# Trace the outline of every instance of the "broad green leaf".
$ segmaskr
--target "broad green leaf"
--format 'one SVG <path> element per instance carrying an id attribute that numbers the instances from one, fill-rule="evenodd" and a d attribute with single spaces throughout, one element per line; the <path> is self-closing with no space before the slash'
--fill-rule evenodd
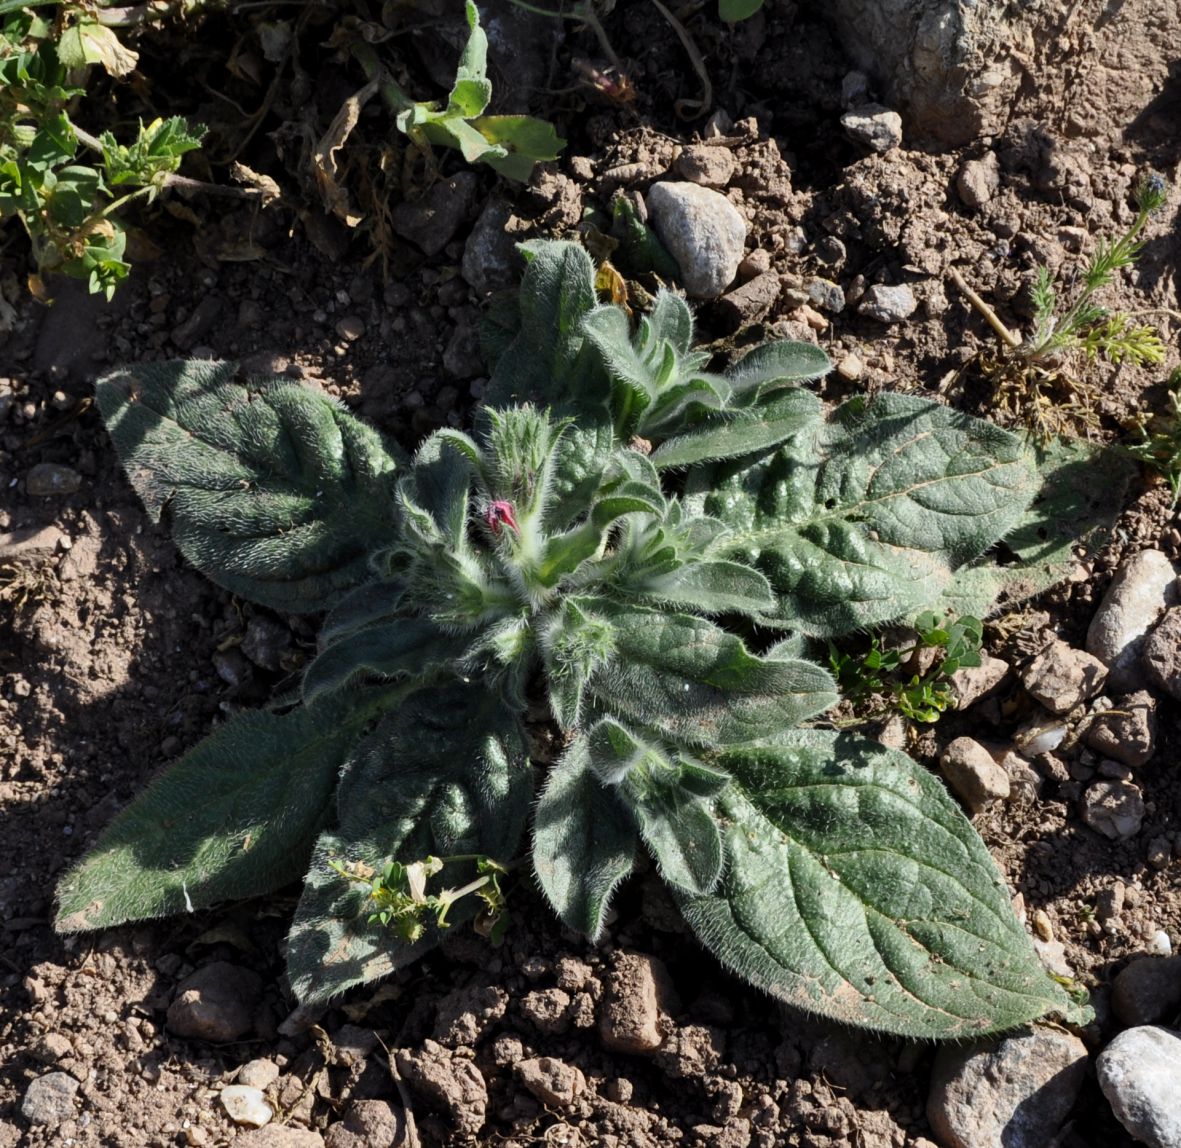
<path id="1" fill-rule="evenodd" d="M 1123 507 L 1123 499 L 1135 467 L 1114 451 L 1081 441 L 1060 439 L 1039 447 L 1030 447 L 1042 486 L 1035 499 L 1003 541 L 1001 555 L 959 569 L 945 590 L 939 603 L 960 616 L 984 617 L 1044 591 L 1066 579 L 1074 567 L 1076 551 L 1082 546 L 1094 554 L 1102 545 Z"/>
<path id="2" fill-rule="evenodd" d="M 498 358 L 486 391 L 486 402 L 492 407 L 527 401 L 553 407 L 558 414 L 575 409 L 589 416 L 602 407 L 608 395 L 608 381 L 592 348 L 588 346 L 582 330 L 583 317 L 596 306 L 593 265 L 586 251 L 570 241 L 524 243 L 518 248 L 528 261 L 518 295 L 520 326 L 514 339 Z"/>
<path id="3" fill-rule="evenodd" d="M 767 575 L 780 606 L 768 619 L 815 636 L 835 635 L 894 619 L 936 602 L 957 567 L 973 559 L 1021 521 L 1037 489 L 1036 467 L 1017 436 L 929 401 L 895 394 L 850 401 L 811 433 L 801 432 L 779 449 L 757 460 L 737 459 L 691 475 L 694 494 L 687 505 L 724 520 L 733 530 L 722 549 L 727 556 L 750 563 Z"/>
<path id="4" fill-rule="evenodd" d="M 187 558 L 219 585 L 262 604 L 294 612 L 314 612 L 332 606 L 343 593 L 369 577 L 368 555 L 395 540 L 394 483 L 401 456 L 396 447 L 327 398 L 296 384 L 272 378 L 236 383 L 236 364 L 180 361 L 125 367 L 99 380 L 96 389 L 100 410 L 132 483 L 155 521 L 167 510 L 176 542 Z"/>
<path id="5" fill-rule="evenodd" d="M 519 720 L 499 700 L 476 685 L 420 691 L 384 719 L 353 756 L 343 773 L 338 791 L 339 827 L 320 836 L 287 945 L 290 983 L 301 1002 L 322 1001 L 356 984 L 372 981 L 413 960 L 438 942 L 440 933 L 432 927 L 418 943 L 410 945 L 379 924 L 368 924 L 364 892 L 332 869 L 329 861 L 361 862 L 379 870 L 388 860 L 409 861 L 474 853 L 506 864 L 515 857 L 533 795 L 532 773 Z M 470 880 L 475 866 L 447 866 L 447 884 Z M 459 903 L 449 918 L 458 924 L 472 911 L 469 898 Z"/>
<path id="6" fill-rule="evenodd" d="M 752 984 L 797 1007 L 843 1022 L 918 1038 L 957 1039 L 1007 1029 L 1052 1012 L 1083 1024 L 1087 1018 L 1041 965 L 1011 907 L 1009 893 L 982 841 L 935 777 L 898 752 L 861 739 L 822 731 L 793 731 L 775 748 L 736 748 L 715 758 L 737 780 L 715 804 L 727 851 L 726 871 L 714 894 L 699 897 L 674 886 L 673 892 L 694 931 L 722 962 Z"/>
<path id="7" fill-rule="evenodd" d="M 735 398 L 753 398 L 787 386 L 822 377 L 832 371 L 832 362 L 822 348 L 809 343 L 794 341 L 778 341 L 758 346 L 727 371 L 727 378 L 733 388 Z"/>
<path id="8" fill-rule="evenodd" d="M 23 164 L 33 171 L 42 172 L 68 162 L 75 156 L 78 144 L 73 127 L 65 114 L 60 112 L 48 118 L 41 124 L 23 159 Z"/>
<path id="9" fill-rule="evenodd" d="M 310 702 L 324 695 L 372 681 L 404 678 L 425 679 L 443 672 L 448 665 L 462 656 L 466 645 L 462 639 L 444 632 L 427 619 L 407 615 L 387 622 L 375 622 L 328 645 L 316 656 L 306 670 L 302 686 L 303 698 Z"/>
<path id="10" fill-rule="evenodd" d="M 519 182 L 527 182 L 536 164 L 557 159 L 566 142 L 549 122 L 529 115 L 482 115 L 472 121 L 472 126 L 491 144 L 502 150 L 506 154 L 486 157 L 485 162 L 505 178 Z"/>
<path id="11" fill-rule="evenodd" d="M 319 644 L 322 649 L 374 623 L 388 622 L 404 610 L 406 588 L 404 583 L 395 579 L 379 579 L 364 584 L 346 595 L 326 617 L 320 629 Z"/>
<path id="12" fill-rule="evenodd" d="M 662 444 L 651 456 L 653 464 L 659 469 L 675 468 L 755 453 L 777 446 L 798 433 L 819 424 L 823 418 L 820 400 L 810 392 L 794 389 L 759 406 L 726 413 Z"/>
<path id="13" fill-rule="evenodd" d="M 492 94 L 491 84 L 486 77 L 487 35 L 480 26 L 477 6 L 470 0 L 465 1 L 465 15 L 469 30 L 469 35 L 458 64 L 455 81 L 449 98 L 448 109 L 468 118 L 480 115 L 487 106 Z"/>
<path id="14" fill-rule="evenodd" d="M 645 598 L 654 599 L 664 604 L 685 608 L 708 614 L 733 612 L 756 616 L 774 609 L 775 599 L 764 574 L 738 562 L 707 561 L 689 561 L 672 572 L 627 587 Z"/>
<path id="15" fill-rule="evenodd" d="M 764 0 L 718 0 L 718 8 L 719 16 L 724 22 L 733 23 L 743 21 L 751 17 L 762 8 Z"/>
<path id="16" fill-rule="evenodd" d="M 394 695 L 373 692 L 301 707 L 284 714 L 261 711 L 239 713 L 163 772 L 152 785 L 113 821 L 92 851 L 59 882 L 56 928 L 65 933 L 206 908 L 216 902 L 265 894 L 302 876 L 316 836 L 326 820 L 339 770 L 378 701 L 392 702 Z"/>
<path id="17" fill-rule="evenodd" d="M 580 735 L 549 773 L 534 815 L 533 860 L 535 873 L 546 898 L 564 924 L 596 941 L 601 935 L 610 899 L 619 883 L 632 872 L 637 841 L 635 823 L 613 793 L 600 782 L 590 767 L 585 736 Z"/>
<path id="18" fill-rule="evenodd" d="M 555 720 L 564 731 L 578 725 L 586 684 L 592 673 L 609 659 L 615 649 L 615 636 L 612 626 L 593 611 L 593 601 L 569 596 L 550 615 L 541 637 L 541 644 L 545 665 L 549 704 Z"/>
<path id="19" fill-rule="evenodd" d="M 606 710 L 685 745 L 710 746 L 748 742 L 768 737 L 830 707 L 838 700 L 833 681 L 825 671 L 805 661 L 761 659 L 749 653 L 741 640 L 700 617 L 604 603 L 598 608 L 616 632 L 616 655 L 590 679 L 589 691 Z"/>
<path id="20" fill-rule="evenodd" d="M 114 29 L 97 22 L 82 21 L 64 30 L 58 40 L 57 51 L 60 61 L 68 68 L 79 68 L 89 64 L 101 63 L 110 75 L 120 77 L 127 75 L 134 69 L 138 59 L 137 53 L 121 44 Z"/>

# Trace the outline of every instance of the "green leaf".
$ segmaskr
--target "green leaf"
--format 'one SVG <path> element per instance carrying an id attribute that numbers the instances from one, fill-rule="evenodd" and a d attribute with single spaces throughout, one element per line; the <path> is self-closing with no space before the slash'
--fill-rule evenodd
<path id="1" fill-rule="evenodd" d="M 693 474 L 687 508 L 716 516 L 732 528 L 723 553 L 761 569 L 779 598 L 779 607 L 769 619 L 815 636 L 835 635 L 894 619 L 937 601 L 955 568 L 975 557 L 1020 522 L 1037 489 L 1035 464 L 1017 436 L 929 401 L 899 395 L 881 395 L 871 400 L 853 399 L 811 433 L 799 433 L 780 449 L 753 462 L 741 458 Z"/>
<path id="2" fill-rule="evenodd" d="M 317 844 L 288 942 L 289 980 L 299 1000 L 321 1002 L 353 985 L 372 981 L 417 958 L 439 941 L 439 930 L 430 927 L 424 939 L 411 945 L 377 924 L 368 924 L 364 893 L 336 873 L 329 861 L 360 862 L 380 871 L 389 860 L 404 862 L 474 853 L 507 865 L 517 852 L 533 793 L 532 773 L 519 720 L 497 698 L 476 686 L 420 691 L 384 719 L 347 764 L 338 791 L 339 828 L 323 834 Z M 466 898 L 448 915 L 457 925 L 475 909 Z M 475 864 L 459 865 L 457 883 L 475 877 Z"/>
<path id="3" fill-rule="evenodd" d="M 497 361 L 485 393 L 488 406 L 501 406 L 527 401 L 554 408 L 557 415 L 570 410 L 592 413 L 606 401 L 607 381 L 592 348 L 587 345 L 582 329 L 583 317 L 596 306 L 593 265 L 587 252 L 575 243 L 560 241 L 521 244 L 518 248 L 528 261 L 518 296 L 521 327 Z"/>
<path id="4" fill-rule="evenodd" d="M 805 661 L 761 659 L 749 653 L 741 640 L 701 617 L 602 603 L 598 611 L 613 624 L 616 635 L 616 656 L 590 679 L 589 690 L 606 710 L 666 736 L 678 744 L 703 746 L 726 745 L 762 739 L 827 709 L 838 700 L 833 681 L 825 671 Z"/>
<path id="5" fill-rule="evenodd" d="M 822 377 L 832 371 L 832 363 L 825 350 L 813 344 L 795 341 L 778 341 L 761 345 L 750 352 L 728 371 L 726 376 L 732 386 L 735 397 L 754 398 L 796 383 L 814 380 Z"/>
<path id="6" fill-rule="evenodd" d="M 128 75 L 135 68 L 138 58 L 136 53 L 122 45 L 113 29 L 96 22 L 83 21 L 64 30 L 58 40 L 57 49 L 58 58 L 66 67 L 72 69 L 84 67 L 89 64 L 101 64 L 110 75 L 117 77 Z"/>
<path id="7" fill-rule="evenodd" d="M 469 29 L 469 36 L 458 63 L 456 77 L 448 102 L 448 110 L 466 118 L 477 116 L 483 112 L 491 99 L 492 87 L 486 76 L 487 35 L 480 26 L 477 6 L 470 0 L 465 3 L 465 15 Z"/>
<path id="8" fill-rule="evenodd" d="M 718 6 L 719 18 L 728 23 L 734 23 L 746 20 L 752 16 L 762 8 L 764 0 L 718 0 Z"/>
<path id="9" fill-rule="evenodd" d="M 69 162 L 76 154 L 78 143 L 73 127 L 65 113 L 58 112 L 40 124 L 36 134 L 24 157 L 23 164 L 31 171 L 42 172 Z"/>
<path id="10" fill-rule="evenodd" d="M 804 390 L 791 390 L 759 406 L 729 412 L 662 444 L 651 456 L 653 464 L 660 469 L 676 468 L 755 453 L 777 446 L 802 431 L 817 426 L 822 418 L 821 404 L 816 396 Z"/>
<path id="11" fill-rule="evenodd" d="M 764 575 L 748 566 L 739 563 L 720 561 L 689 561 L 670 573 L 628 585 L 627 589 L 666 605 L 688 608 L 707 614 L 734 612 L 755 616 L 765 614 L 774 608 L 776 600 Z"/>
<path id="12" fill-rule="evenodd" d="M 957 614 L 983 617 L 1042 592 L 1065 580 L 1074 568 L 1076 550 L 1083 545 L 1091 554 L 1100 549 L 1122 510 L 1124 496 L 1135 469 L 1115 451 L 1078 440 L 1057 439 L 1043 446 L 1028 447 L 1042 485 L 1035 499 L 1004 539 L 1002 563 L 990 559 L 958 569 L 938 602 Z"/>
<path id="13" fill-rule="evenodd" d="M 586 737 L 580 734 L 549 773 L 534 816 L 533 857 L 535 873 L 546 898 L 564 924 L 594 940 L 600 939 L 611 897 L 619 883 L 633 871 L 637 837 L 635 825 L 614 794 L 599 781 L 590 767 Z"/>
<path id="14" fill-rule="evenodd" d="M 554 126 L 547 121 L 528 115 L 482 115 L 472 121 L 472 127 L 490 143 L 506 153 L 487 157 L 485 162 L 505 178 L 519 182 L 528 182 L 536 163 L 556 160 L 567 141 L 558 136 Z"/>
<path id="15" fill-rule="evenodd" d="M 216 902 L 266 894 L 302 876 L 316 836 L 326 820 L 338 771 L 378 701 L 393 699 L 388 690 L 302 707 L 281 715 L 264 711 L 239 713 L 172 765 L 106 829 L 95 848 L 59 882 L 56 928 L 65 933 L 206 908 Z"/>
<path id="16" fill-rule="evenodd" d="M 369 577 L 369 553 L 395 540 L 394 483 L 401 456 L 398 449 L 331 400 L 297 384 L 270 378 L 235 383 L 236 364 L 195 361 L 144 364 L 119 370 L 99 380 L 96 390 L 100 409 L 130 479 L 155 521 L 168 509 L 175 541 L 187 558 L 219 585 L 265 605 L 294 612 L 314 612 L 332 606 L 344 592 Z"/>
<path id="17" fill-rule="evenodd" d="M 935 778 L 904 755 L 862 739 L 821 731 L 794 731 L 779 748 L 732 750 L 716 760 L 736 777 L 736 785 L 716 802 L 727 853 L 727 867 L 719 888 L 707 897 L 672 888 L 687 920 L 707 947 L 742 978 L 792 1005 L 846 1023 L 918 1038 L 958 1039 L 1004 1030 L 1053 1012 L 1081 1024 L 1088 1018 L 1043 969 L 1010 905 L 1010 895 L 980 838 Z"/>

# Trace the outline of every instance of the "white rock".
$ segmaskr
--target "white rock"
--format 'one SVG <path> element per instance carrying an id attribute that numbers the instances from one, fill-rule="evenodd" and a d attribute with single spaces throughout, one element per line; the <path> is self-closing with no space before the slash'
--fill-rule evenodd
<path id="1" fill-rule="evenodd" d="M 687 294 L 696 298 L 717 298 L 735 277 L 744 253 L 747 224 L 735 206 L 719 192 L 692 183 L 662 182 L 654 185 L 647 194 L 646 203 L 653 226 L 678 265 Z"/>
<path id="2" fill-rule="evenodd" d="M 1157 1026 L 1143 1026 L 1130 1029 L 1117 1036 L 1097 1058 L 1096 1067 L 1099 1084 L 1119 1121 L 1134 1138 L 1153 1148 L 1181 1148 L 1181 1033 Z"/>
<path id="3" fill-rule="evenodd" d="M 1148 952 L 1153 955 L 1167 957 L 1172 954 L 1172 942 L 1167 930 L 1156 930 L 1148 940 L 1146 947 Z"/>
<path id="4" fill-rule="evenodd" d="M 1087 634 L 1086 649 L 1110 668 L 1109 685 L 1110 689 L 1132 691 L 1142 687 L 1136 662 L 1147 631 L 1170 603 L 1175 590 L 1176 573 L 1171 562 L 1162 552 L 1145 549 L 1127 559 L 1117 571 L 1092 620 Z"/>
<path id="5" fill-rule="evenodd" d="M 841 124 L 848 137 L 878 153 L 883 153 L 899 146 L 902 142 L 903 136 L 901 115 L 878 104 L 868 104 L 841 115 Z"/>
<path id="6" fill-rule="evenodd" d="M 260 1089 L 244 1085 L 229 1085 L 222 1089 L 220 1096 L 221 1102 L 231 1120 L 238 1124 L 256 1128 L 261 1128 L 271 1120 L 273 1112 Z"/>
<path id="7" fill-rule="evenodd" d="M 1140 831 L 1145 813 L 1145 808 L 1140 789 L 1132 781 L 1101 781 L 1090 786 L 1083 796 L 1081 814 L 1087 825 L 1112 840 L 1119 840 L 1133 836 Z"/>
<path id="8" fill-rule="evenodd" d="M 905 285 L 891 286 L 879 284 L 869 287 L 858 306 L 858 313 L 885 323 L 892 323 L 905 320 L 917 309 L 917 301 L 910 287 Z"/>
<path id="9" fill-rule="evenodd" d="M 1049 718 L 1038 718 L 1034 717 L 1023 724 L 1013 735 L 1014 743 L 1020 753 L 1030 758 L 1054 751 L 1066 737 L 1067 727 L 1061 720 Z"/>

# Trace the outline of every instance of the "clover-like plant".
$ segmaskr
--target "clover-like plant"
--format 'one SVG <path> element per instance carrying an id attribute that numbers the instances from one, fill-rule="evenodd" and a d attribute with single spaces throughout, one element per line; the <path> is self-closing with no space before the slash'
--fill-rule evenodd
<path id="1" fill-rule="evenodd" d="M 59 930 L 86 930 L 266 893 L 307 874 L 288 944 L 289 978 L 299 999 L 319 1001 L 413 961 L 452 926 L 502 902 L 493 877 L 527 863 L 560 920 L 594 940 L 605 933 L 610 897 L 647 852 L 694 932 L 725 966 L 780 999 L 845 1022 L 916 1036 L 953 1038 L 1005 1028 L 1050 1012 L 1077 1020 L 1086 1014 L 1040 966 L 987 849 L 936 778 L 899 751 L 807 724 L 838 701 L 830 673 L 800 656 L 804 643 L 891 621 L 929 603 L 979 615 L 1003 587 L 1026 594 L 1062 573 L 1072 512 L 1040 481 L 1036 455 L 1015 436 L 926 400 L 884 394 L 829 410 L 802 384 L 830 368 L 820 348 L 784 342 L 756 348 L 721 375 L 692 347 L 693 317 L 681 297 L 663 292 L 634 331 L 620 308 L 597 304 L 591 259 L 568 242 L 524 247 L 528 265 L 515 310 L 489 333 L 494 369 L 473 433 L 438 430 L 410 457 L 325 397 L 285 380 L 237 379 L 234 364 L 158 363 L 118 370 L 98 383 L 98 402 L 130 478 L 155 518 L 166 514 L 184 555 L 222 586 L 273 609 L 329 613 L 298 690 L 267 711 L 238 714 L 162 774 L 59 885 Z M 527 717 L 545 712 L 562 748 L 551 768 L 531 761 Z M 1010 531 L 1010 566 L 972 561 Z M 1077 501 L 1079 455 L 1051 464 Z"/>

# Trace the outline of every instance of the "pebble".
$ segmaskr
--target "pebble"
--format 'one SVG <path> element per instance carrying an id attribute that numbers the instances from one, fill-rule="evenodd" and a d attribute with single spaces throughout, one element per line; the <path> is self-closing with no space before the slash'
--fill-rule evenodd
<path id="1" fill-rule="evenodd" d="M 1144 550 L 1125 560 L 1117 571 L 1089 626 L 1085 648 L 1109 667 L 1109 689 L 1134 691 L 1142 686 L 1138 657 L 1148 630 L 1169 604 L 1176 580 L 1176 572 L 1166 555 L 1157 550 Z"/>
<path id="2" fill-rule="evenodd" d="M 768 271 L 752 279 L 724 296 L 717 305 L 720 320 L 729 331 L 737 331 L 746 324 L 756 321 L 768 312 L 780 295 L 781 279 L 776 273 Z"/>
<path id="3" fill-rule="evenodd" d="M 963 799 L 974 815 L 995 801 L 1008 799 L 1010 792 L 1010 784 L 1008 776 L 985 747 L 970 737 L 959 737 L 949 744 L 940 759 L 940 769 L 954 792 Z"/>
<path id="4" fill-rule="evenodd" d="M 899 322 L 909 317 L 917 309 L 917 302 L 911 288 L 906 285 L 891 286 L 878 284 L 867 289 L 857 308 L 860 314 L 884 323 Z"/>
<path id="5" fill-rule="evenodd" d="M 261 981 L 254 972 L 219 960 L 199 969 L 177 986 L 177 994 L 167 1011 L 167 1026 L 172 1033 L 180 1037 L 222 1043 L 236 1040 L 251 1030 L 254 1014 L 261 997 Z"/>
<path id="6" fill-rule="evenodd" d="M 258 1058 L 248 1062 L 239 1069 L 236 1078 L 236 1083 L 258 1089 L 264 1089 L 274 1082 L 278 1077 L 280 1072 L 279 1066 L 273 1061 L 263 1058 Z"/>
<path id="7" fill-rule="evenodd" d="M 869 88 L 869 80 L 867 75 L 863 72 L 855 70 L 847 73 L 843 76 L 841 84 L 841 103 L 844 108 L 853 108 L 863 104 L 868 100 Z"/>
<path id="8" fill-rule="evenodd" d="M 956 692 L 957 699 L 956 708 L 963 711 L 976 703 L 987 698 L 997 690 L 1007 676 L 1010 668 L 1008 663 L 981 651 L 981 665 L 974 667 L 962 667 L 951 674 L 951 682 Z"/>
<path id="9" fill-rule="evenodd" d="M 772 265 L 772 259 L 770 253 L 761 248 L 756 248 L 747 254 L 739 264 L 738 273 L 740 279 L 748 281 L 770 270 Z"/>
<path id="10" fill-rule="evenodd" d="M 1106 667 L 1097 657 L 1080 650 L 1075 650 L 1062 640 L 1054 640 L 1020 672 L 1022 683 L 1028 693 L 1054 715 L 1062 715 L 1068 713 L 1083 701 L 1097 693 L 1107 676 Z"/>
<path id="11" fill-rule="evenodd" d="M 515 248 L 516 237 L 512 226 L 514 219 L 511 206 L 502 200 L 492 199 L 482 210 L 464 246 L 461 267 L 463 279 L 481 296 L 497 288 L 512 284 L 515 278 L 518 258 Z"/>
<path id="12" fill-rule="evenodd" d="M 292 645 L 292 635 L 287 626 L 272 618 L 262 614 L 256 614 L 249 619 L 240 647 L 242 654 L 255 665 L 266 670 L 277 671 L 282 668 L 282 659 Z"/>
<path id="13" fill-rule="evenodd" d="M 220 1100 L 228 1116 L 237 1124 L 260 1129 L 271 1120 L 274 1114 L 263 1093 L 259 1088 L 241 1084 L 235 1084 L 224 1087 L 220 1093 Z"/>
<path id="14" fill-rule="evenodd" d="M 196 346 L 199 340 L 211 331 L 222 310 L 222 299 L 219 295 L 205 294 L 188 316 L 171 330 L 171 339 L 174 345 L 182 350 L 187 350 Z"/>
<path id="15" fill-rule="evenodd" d="M 842 114 L 840 122 L 847 136 L 855 142 L 859 143 L 878 153 L 884 153 L 901 145 L 903 137 L 901 115 L 881 105 L 871 103 Z"/>
<path id="16" fill-rule="evenodd" d="M 35 1079 L 29 1084 L 21 1104 L 21 1114 L 32 1124 L 55 1127 L 74 1115 L 74 1099 L 79 1087 L 79 1081 L 66 1072 L 57 1071 L 46 1074 Z"/>
<path id="17" fill-rule="evenodd" d="M 1143 648 L 1142 659 L 1150 681 L 1173 699 L 1181 701 L 1181 607 L 1175 607 L 1168 610 L 1148 635 Z"/>
<path id="18" fill-rule="evenodd" d="M 843 358 L 836 366 L 836 374 L 846 381 L 854 381 L 860 377 L 865 369 L 862 361 L 856 354 L 850 353 Z"/>
<path id="19" fill-rule="evenodd" d="M 553 1107 L 568 1107 L 585 1090 L 586 1080 L 581 1070 L 551 1056 L 525 1060 L 517 1063 L 514 1070 L 517 1078 L 524 1087 L 545 1105 Z"/>
<path id="20" fill-rule="evenodd" d="M 709 187 L 722 188 L 726 186 L 735 172 L 737 164 L 733 154 L 727 147 L 720 145 L 691 145 L 684 148 L 674 164 L 674 169 L 680 177 L 692 183 Z"/>
<path id="21" fill-rule="evenodd" d="M 717 298 L 733 280 L 744 254 L 747 224 L 733 204 L 717 191 L 690 183 L 662 182 L 652 186 L 646 197 L 649 216 L 660 238 L 678 265 L 686 292 L 694 298 Z"/>
<path id="22" fill-rule="evenodd" d="M 844 292 L 838 284 L 829 280 L 821 278 L 817 278 L 810 281 L 807 286 L 808 294 L 811 302 L 820 309 L 834 314 L 843 311 L 846 303 Z"/>
<path id="23" fill-rule="evenodd" d="M 1111 1002 L 1113 1011 L 1122 1024 L 1127 1027 L 1150 1024 L 1169 1018 L 1181 1005 L 1181 956 L 1163 957 L 1150 956 L 1136 958 L 1117 974 L 1113 982 Z"/>
<path id="24" fill-rule="evenodd" d="M 363 320 L 357 316 L 350 315 L 341 318 L 335 325 L 335 330 L 340 337 L 348 341 L 355 341 L 363 336 L 366 329 Z"/>
<path id="25" fill-rule="evenodd" d="M 1096 1059 L 1096 1071 L 1100 1087 L 1118 1120 L 1135 1139 L 1152 1148 L 1181 1148 L 1181 1033 L 1158 1026 L 1140 1026 L 1119 1034 Z"/>
<path id="26" fill-rule="evenodd" d="M 1113 781 L 1108 780 L 1098 782 L 1088 788 L 1082 797 L 1081 814 L 1085 823 L 1097 832 L 1113 840 L 1127 839 L 1139 832 L 1145 815 L 1145 808 L 1140 789 L 1130 781 Z"/>
<path id="27" fill-rule="evenodd" d="M 15 558 L 22 555 L 40 552 L 52 553 L 61 545 L 70 541 L 61 529 L 55 526 L 47 526 L 37 529 L 27 528 L 0 535 L 0 560 Z"/>
<path id="28" fill-rule="evenodd" d="M 1031 758 L 1054 751 L 1064 740 L 1068 731 L 1065 723 L 1057 719 L 1034 716 L 1017 729 L 1013 736 L 1014 745 L 1021 754 Z"/>
<path id="29" fill-rule="evenodd" d="M 480 1071 L 472 1061 L 453 1055 L 434 1040 L 426 1039 L 420 1047 L 397 1051 L 396 1060 L 399 1071 L 413 1090 L 420 1094 L 428 1103 L 444 1112 L 450 1120 L 456 1134 L 462 1139 L 476 1136 L 485 1124 L 488 1101 L 487 1087 Z"/>
<path id="30" fill-rule="evenodd" d="M 660 1026 L 660 998 L 663 985 L 667 983 L 668 975 L 662 962 L 649 955 L 621 952 L 615 955 L 610 976 L 605 980 L 606 990 L 600 1014 L 599 1028 L 602 1041 L 608 1049 L 630 1053 L 650 1052 L 660 1047 L 664 1039 Z"/>
<path id="31" fill-rule="evenodd" d="M 1165 930 L 1156 930 L 1148 939 L 1146 946 L 1147 951 L 1154 956 L 1169 957 L 1173 950 L 1171 938 Z"/>
<path id="32" fill-rule="evenodd" d="M 963 165 L 957 177 L 956 186 L 960 198 L 964 205 L 973 210 L 981 208 L 995 197 L 1000 188 L 1000 168 L 999 161 L 995 153 L 989 152 L 982 158 L 970 160 Z"/>
<path id="33" fill-rule="evenodd" d="M 354 1101 L 349 1107 L 343 1120 L 330 1126 L 325 1137 L 326 1148 L 397 1148 L 406 1142 L 405 1122 L 400 1109 L 381 1099 L 363 1099 Z"/>
<path id="34" fill-rule="evenodd" d="M 926 1112 L 938 1142 L 946 1148 L 1043 1148 L 1053 1139 L 1074 1103 L 1086 1075 L 1087 1055 L 1085 1045 L 1076 1036 L 1054 1029 L 1033 1028 L 1003 1039 L 994 1039 L 966 1047 L 943 1046 L 935 1058 Z"/>
<path id="35" fill-rule="evenodd" d="M 82 478 L 78 472 L 67 466 L 55 463 L 39 463 L 30 468 L 26 476 L 25 484 L 27 494 L 31 496 L 59 496 L 73 494 L 81 488 Z"/>
<path id="36" fill-rule="evenodd" d="M 1091 748 L 1132 768 L 1138 768 L 1146 764 L 1155 754 L 1158 731 L 1156 701 L 1148 691 L 1140 690 L 1133 694 L 1116 697 L 1111 707 L 1115 712 L 1110 716 L 1103 715 L 1093 718 L 1088 725 L 1085 736 L 1086 744 Z"/>
<path id="37" fill-rule="evenodd" d="M 260 1129 L 253 1129 L 233 1139 L 234 1148 L 325 1148 L 325 1141 L 319 1132 L 291 1126 L 272 1124 Z"/>
<path id="38" fill-rule="evenodd" d="M 394 205 L 391 215 L 392 228 L 403 238 L 413 243 L 428 255 L 436 255 L 448 244 L 475 207 L 480 181 L 477 175 L 468 171 L 461 171 L 449 179 L 436 182 L 424 196 L 412 202 L 400 201 Z"/>

